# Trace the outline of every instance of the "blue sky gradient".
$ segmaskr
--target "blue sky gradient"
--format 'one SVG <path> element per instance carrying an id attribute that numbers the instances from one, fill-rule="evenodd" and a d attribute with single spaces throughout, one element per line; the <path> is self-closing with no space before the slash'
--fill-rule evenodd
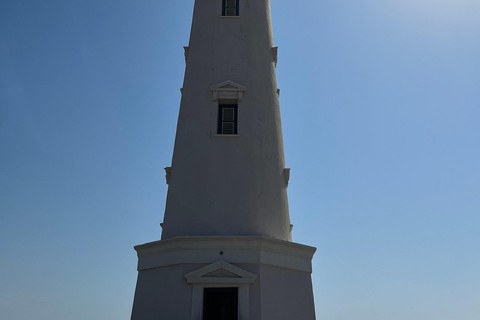
<path id="1" fill-rule="evenodd" d="M 287 164 L 293 169 L 288 193 L 295 241 L 317 247 L 313 274 L 317 319 L 330 320 L 478 320 L 480 309 L 480 6 L 479 0 L 417 0 L 271 1 L 275 41 L 279 48 L 278 78 Z M 0 320 L 82 320 L 129 319 L 136 280 L 136 256 L 132 246 L 159 239 L 167 188 L 162 167 L 170 166 L 184 70 L 183 46 L 188 43 L 194 1 L 130 0 L 57 0 L 46 1 L 0 0 Z"/>

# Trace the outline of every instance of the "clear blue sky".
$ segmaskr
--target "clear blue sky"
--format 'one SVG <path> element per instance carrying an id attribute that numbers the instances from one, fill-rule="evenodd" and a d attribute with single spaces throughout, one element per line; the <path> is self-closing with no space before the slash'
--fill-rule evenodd
<path id="1" fill-rule="evenodd" d="M 317 247 L 313 277 L 318 320 L 478 320 L 480 313 L 480 2 L 476 0 L 307 0 L 303 1 L 271 0 L 275 40 L 279 48 L 278 73 L 287 164 L 292 168 L 289 198 L 295 241 Z M 163 167 L 170 166 L 184 70 L 183 48 L 188 42 L 194 0 L 101 0 L 60 0 L 40 1 L 0 0 L 0 320 L 82 320 L 129 319 L 136 280 L 136 256 L 132 246 L 159 239 L 166 192 Z"/>

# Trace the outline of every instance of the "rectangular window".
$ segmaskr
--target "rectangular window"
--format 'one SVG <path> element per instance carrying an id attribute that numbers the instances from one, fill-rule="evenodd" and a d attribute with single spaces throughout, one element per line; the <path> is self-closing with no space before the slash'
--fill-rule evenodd
<path id="1" fill-rule="evenodd" d="M 218 125 L 217 134 L 223 134 L 228 135 L 237 134 L 237 115 L 238 105 L 219 105 Z"/>
<path id="2" fill-rule="evenodd" d="M 204 288 L 203 318 L 203 320 L 238 320 L 238 288 Z"/>
<path id="3" fill-rule="evenodd" d="M 239 16 L 239 0 L 222 0 L 222 16 Z"/>

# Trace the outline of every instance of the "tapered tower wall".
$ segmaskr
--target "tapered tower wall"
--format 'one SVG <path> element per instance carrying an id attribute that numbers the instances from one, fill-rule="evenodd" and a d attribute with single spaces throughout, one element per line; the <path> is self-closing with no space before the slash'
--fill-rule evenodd
<path id="1" fill-rule="evenodd" d="M 259 0 L 240 0 L 239 17 L 221 17 L 221 0 L 196 0 L 190 42 L 187 50 L 186 69 L 169 184 L 162 238 L 166 239 L 178 236 L 209 235 L 264 235 L 288 241 L 290 228 L 286 188 L 285 166 L 280 114 L 275 71 L 275 59 L 270 14 L 269 1 Z M 246 88 L 238 102 L 238 135 L 217 135 L 218 110 L 221 99 L 215 100 L 211 87 L 228 79 Z"/>
<path id="2" fill-rule="evenodd" d="M 138 277 L 131 320 L 207 320 L 228 309 L 230 320 L 315 320 L 311 274 L 311 263 L 315 248 L 291 242 L 287 194 L 289 170 L 285 165 L 278 93 L 275 70 L 277 49 L 273 45 L 269 0 L 241 0 L 228 3 L 239 3 L 239 16 L 221 17 L 223 0 L 196 0 L 189 46 L 185 49 L 186 67 L 172 163 L 166 170 L 169 185 L 161 240 L 134 247 L 138 256 Z M 224 104 L 231 110 L 236 109 L 236 125 L 225 132 L 219 132 L 219 110 Z M 231 292 L 227 304 L 220 299 L 209 300 L 209 292 Z M 230 115 L 227 126 L 233 123 Z"/>

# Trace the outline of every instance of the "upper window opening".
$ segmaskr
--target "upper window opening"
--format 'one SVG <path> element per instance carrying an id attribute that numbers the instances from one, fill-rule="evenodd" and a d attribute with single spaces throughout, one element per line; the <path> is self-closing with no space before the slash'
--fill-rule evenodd
<path id="1" fill-rule="evenodd" d="M 221 0 L 223 1 L 222 6 L 222 16 L 239 16 L 239 0 Z"/>
<path id="2" fill-rule="evenodd" d="M 218 129 L 217 132 L 218 134 L 231 135 L 237 134 L 237 113 L 238 105 L 219 105 Z"/>

